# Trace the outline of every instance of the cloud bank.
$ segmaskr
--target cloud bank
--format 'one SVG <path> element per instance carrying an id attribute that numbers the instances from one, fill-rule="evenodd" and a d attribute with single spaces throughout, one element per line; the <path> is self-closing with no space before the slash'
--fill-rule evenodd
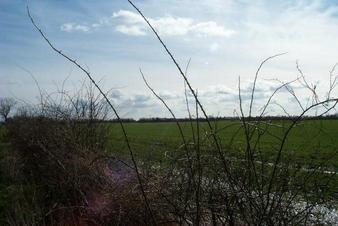
<path id="1" fill-rule="evenodd" d="M 162 36 L 197 36 L 220 37 L 232 37 L 236 33 L 233 29 L 228 29 L 214 21 L 203 21 L 199 22 L 194 20 L 193 18 L 185 17 L 177 17 L 169 15 L 169 16 L 154 18 L 148 18 L 149 21 Z M 78 31 L 85 32 L 102 27 L 111 26 L 118 32 L 126 35 L 135 36 L 144 36 L 148 34 L 149 28 L 140 15 L 131 11 L 125 10 L 120 10 L 114 13 L 110 18 L 102 18 L 96 23 L 91 24 L 90 26 L 74 23 L 66 23 L 60 26 L 60 30 L 67 32 L 73 32 Z"/>
<path id="2" fill-rule="evenodd" d="M 167 36 L 179 36 L 194 35 L 199 36 L 222 37 L 229 37 L 237 33 L 231 29 L 227 29 L 224 27 L 219 25 L 214 21 L 209 21 L 197 22 L 191 18 L 168 16 L 165 17 L 153 18 L 148 18 L 150 23 L 156 28 L 160 35 Z M 112 18 L 117 19 L 119 24 L 116 30 L 127 35 L 145 35 L 148 29 L 142 17 L 136 13 L 130 11 L 124 10 L 119 10 L 118 12 L 114 12 Z M 125 29 L 118 29 L 122 27 Z"/>
<path id="3" fill-rule="evenodd" d="M 90 27 L 86 25 L 82 25 L 74 23 L 66 23 L 62 25 L 61 25 L 60 29 L 62 30 L 60 31 L 71 32 L 79 31 L 81 32 L 85 32 L 85 33 L 90 31 L 91 29 Z"/>
<path id="4" fill-rule="evenodd" d="M 113 102 L 126 117 L 171 117 L 167 110 L 160 101 L 150 93 L 126 93 L 119 90 L 114 90 L 110 95 Z M 225 85 L 220 84 L 202 88 L 198 90 L 198 97 L 209 115 L 220 116 L 238 116 L 239 108 L 239 92 L 238 88 L 231 88 Z M 297 114 L 301 109 L 293 96 L 285 88 L 279 90 L 271 100 L 269 106 L 265 112 L 268 115 L 286 115 L 281 106 L 288 107 L 292 106 L 289 110 L 289 114 Z M 269 81 L 259 80 L 255 88 L 253 107 L 253 115 L 257 115 L 261 114 L 263 108 L 276 89 L 282 85 L 277 81 Z M 188 117 L 188 113 L 186 107 L 186 102 L 184 94 L 184 90 L 178 91 L 174 91 L 162 90 L 157 93 L 168 105 L 178 117 Z M 247 115 L 251 98 L 253 83 L 250 81 L 243 81 L 241 85 L 241 98 L 245 115 Z M 305 90 L 303 86 L 299 83 L 288 84 L 288 88 L 294 90 L 303 104 L 307 102 L 306 96 L 298 95 Z M 187 97 L 191 109 L 195 109 L 195 101 L 193 95 L 187 89 Z"/>

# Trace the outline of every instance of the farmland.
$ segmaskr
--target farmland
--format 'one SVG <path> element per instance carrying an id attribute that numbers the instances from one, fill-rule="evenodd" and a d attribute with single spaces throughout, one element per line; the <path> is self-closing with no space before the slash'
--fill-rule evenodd
<path id="1" fill-rule="evenodd" d="M 331 169 L 338 169 L 338 120 L 307 120 L 299 123 L 291 132 L 287 138 L 286 144 L 284 150 L 288 153 L 292 154 L 294 158 L 303 163 L 313 164 L 325 161 L 325 166 Z M 141 156 L 147 156 L 161 160 L 166 152 L 179 147 L 182 143 L 182 139 L 179 133 L 177 126 L 174 122 L 159 122 L 155 123 L 149 122 L 147 123 L 126 123 L 125 125 L 128 136 L 136 153 Z M 246 141 L 243 127 L 240 121 L 215 121 L 214 126 L 215 130 L 225 150 L 241 152 L 245 146 Z M 286 130 L 291 123 L 290 121 L 271 121 L 273 122 L 260 123 L 268 127 L 267 131 L 261 139 L 260 147 L 265 153 L 273 155 L 274 151 L 278 148 L 281 142 L 279 139 L 284 135 Z M 124 140 L 119 125 L 112 123 L 109 145 L 113 150 L 126 150 Z M 188 142 L 193 142 L 192 127 L 191 122 L 183 122 L 181 124 L 185 137 Z M 202 121 L 200 133 L 201 138 L 205 137 L 208 131 L 206 123 Z M 196 131 L 196 122 L 193 122 L 194 131 Z"/>

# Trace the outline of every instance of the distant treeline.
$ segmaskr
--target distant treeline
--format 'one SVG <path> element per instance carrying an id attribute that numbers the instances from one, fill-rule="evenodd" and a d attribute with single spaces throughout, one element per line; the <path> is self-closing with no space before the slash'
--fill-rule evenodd
<path id="1" fill-rule="evenodd" d="M 120 120 L 124 123 L 148 123 L 155 122 L 153 123 L 160 122 L 175 122 L 175 120 L 182 122 L 187 122 L 191 119 L 187 118 L 179 118 L 175 119 L 171 118 L 152 117 L 148 118 L 142 118 L 138 119 L 128 118 L 121 118 Z M 297 116 L 268 116 L 260 117 L 256 116 L 254 117 L 245 117 L 245 121 L 270 121 L 293 120 L 297 119 Z M 302 120 L 338 120 L 338 114 L 334 115 L 318 116 L 302 116 Z M 98 119 L 73 119 L 72 121 L 82 122 L 85 123 L 89 121 L 102 122 L 109 122 L 116 123 L 120 121 L 117 119 L 100 120 Z M 209 116 L 209 121 L 234 121 L 241 119 L 238 117 L 219 117 Z M 60 119 L 56 120 L 52 118 L 37 116 L 36 118 L 43 120 L 61 121 Z M 9 118 L 7 122 L 11 122 L 12 120 L 25 118 L 26 117 L 14 116 L 16 117 Z M 207 120 L 204 118 L 199 118 L 199 122 L 204 122 Z M 0 124 L 3 124 L 5 122 L 0 121 Z M 68 119 L 64 121 L 69 121 Z M 192 119 L 195 120 L 197 119 Z"/>
<path id="2" fill-rule="evenodd" d="M 171 118 L 151 117 L 152 118 L 141 118 L 137 120 L 132 118 L 125 118 L 121 119 L 122 122 L 127 123 L 133 123 L 137 122 L 137 123 L 158 122 L 173 122 L 177 121 L 181 122 L 185 122 L 191 120 L 188 118 L 179 118 L 175 119 Z M 292 120 L 297 119 L 297 116 L 267 116 L 261 117 L 255 116 L 257 117 L 246 117 L 245 120 L 250 121 L 265 120 L 263 121 L 276 120 Z M 304 116 L 303 115 L 302 120 L 327 120 L 338 119 L 338 115 L 336 114 L 337 115 L 316 116 Z M 226 120 L 231 121 L 238 120 L 241 118 L 235 117 L 219 117 L 209 116 L 209 120 L 214 121 L 222 121 Z M 111 122 L 118 122 L 117 118 L 112 120 L 108 120 Z M 198 119 L 202 122 L 207 120 L 204 118 L 200 118 Z"/>

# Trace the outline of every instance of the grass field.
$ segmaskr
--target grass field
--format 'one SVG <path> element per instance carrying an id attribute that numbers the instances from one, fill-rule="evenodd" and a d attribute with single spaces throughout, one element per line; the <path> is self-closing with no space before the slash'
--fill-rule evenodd
<path id="1" fill-rule="evenodd" d="M 338 169 L 338 120 L 310 120 L 301 122 L 292 130 L 288 137 L 284 150 L 288 153 L 292 153 L 294 157 L 304 162 L 313 162 L 313 163 L 325 161 L 328 168 Z M 177 126 L 174 122 L 148 122 L 146 123 L 124 123 L 127 134 L 136 155 L 142 158 L 150 158 L 161 161 L 166 151 L 172 151 L 178 148 L 182 143 L 182 139 L 179 133 Z M 213 125 L 224 149 L 239 152 L 245 147 L 245 137 L 244 130 L 240 121 L 215 121 Z M 268 132 L 262 137 L 259 148 L 269 155 L 269 153 L 273 154 L 280 146 L 281 141 L 277 138 L 282 138 L 286 130 L 291 123 L 290 121 L 274 121 L 268 123 L 266 128 Z M 127 154 L 127 150 L 121 129 L 119 125 L 114 123 L 109 125 L 110 129 L 109 149 L 118 154 Z M 192 127 L 196 133 L 196 123 L 184 122 L 180 122 L 183 129 L 184 135 L 189 143 L 193 142 Z M 6 146 L 4 127 L 0 127 L 0 151 L 3 152 Z M 205 138 L 208 131 L 206 122 L 200 122 L 200 134 L 201 139 Z"/>
<path id="2" fill-rule="evenodd" d="M 287 138 L 286 144 L 284 149 L 286 153 L 290 153 L 301 162 L 314 163 L 325 161 L 325 165 L 330 168 L 338 169 L 338 120 L 310 120 L 301 122 L 293 129 Z M 169 151 L 179 147 L 182 143 L 177 126 L 174 122 L 160 122 L 156 123 L 125 123 L 127 133 L 136 154 L 146 157 L 161 159 L 166 151 Z M 245 147 L 245 137 L 244 130 L 240 121 L 218 121 L 213 123 L 219 138 L 225 149 L 235 150 L 239 152 Z M 282 138 L 286 130 L 291 123 L 290 121 L 275 121 L 267 123 L 266 127 L 268 132 L 261 138 L 260 147 L 267 154 L 275 152 L 280 146 L 281 141 L 278 138 Z M 111 127 L 111 135 L 110 146 L 114 151 L 121 150 L 126 150 L 124 140 L 122 136 L 121 130 L 118 124 L 113 124 Z M 193 141 L 192 128 L 190 122 L 181 123 L 185 136 L 189 142 Z M 205 121 L 201 125 L 201 138 L 205 137 L 208 130 Z M 194 124 L 194 129 L 196 132 L 196 125 Z"/>

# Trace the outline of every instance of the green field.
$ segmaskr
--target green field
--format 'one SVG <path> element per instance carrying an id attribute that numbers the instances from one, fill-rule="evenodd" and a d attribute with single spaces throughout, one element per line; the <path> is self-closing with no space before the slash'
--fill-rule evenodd
<path id="1" fill-rule="evenodd" d="M 338 169 L 338 120 L 310 120 L 308 121 L 302 121 L 293 128 L 288 136 L 284 149 L 284 153 L 290 153 L 295 158 L 302 162 L 309 163 L 316 163 L 324 161 L 327 167 Z M 179 133 L 177 126 L 174 122 L 159 122 L 155 123 L 152 122 L 148 123 L 124 123 L 125 127 L 135 153 L 145 157 L 161 159 L 166 151 L 171 151 L 177 149 L 182 143 L 182 139 Z M 241 152 L 245 146 L 245 137 L 244 130 L 240 121 L 217 121 L 212 123 L 217 132 L 216 133 L 225 150 L 229 150 L 237 152 Z M 284 136 L 285 132 L 292 122 L 289 121 L 274 121 L 260 126 L 261 130 L 266 126 L 267 132 L 261 137 L 260 147 L 265 153 L 273 155 L 280 146 L 281 142 L 280 138 Z M 125 153 L 126 147 L 119 124 L 111 124 L 110 148 L 115 151 L 121 151 Z M 193 139 L 191 123 L 187 122 L 181 123 L 187 141 L 192 143 Z M 205 138 L 208 131 L 206 122 L 200 123 L 200 138 Z M 194 122 L 193 126 L 196 133 L 196 123 Z M 253 140 L 257 139 L 254 136 Z"/>
<path id="2" fill-rule="evenodd" d="M 299 123 L 293 128 L 287 138 L 283 153 L 291 153 L 293 157 L 304 163 L 313 163 L 324 162 L 328 168 L 338 169 L 338 120 L 307 120 Z M 150 122 L 144 123 L 136 122 L 134 123 L 124 123 L 127 134 L 135 154 L 141 158 L 149 158 L 157 161 L 161 161 L 166 152 L 171 152 L 179 148 L 183 142 L 175 122 Z M 214 121 L 212 124 L 225 152 L 241 153 L 245 147 L 246 141 L 243 127 L 240 121 Z M 290 121 L 285 120 L 283 121 L 275 121 L 267 123 L 261 123 L 261 128 L 267 127 L 267 132 L 262 136 L 259 148 L 269 155 L 273 156 L 280 146 L 281 142 L 280 138 L 284 136 L 286 129 L 291 125 Z M 108 143 L 108 149 L 117 154 L 127 155 L 128 152 L 119 123 L 108 123 L 110 133 Z M 196 122 L 179 122 L 182 128 L 187 142 L 192 144 L 193 140 L 192 125 L 196 135 Z M 210 140 L 206 134 L 210 134 L 206 122 L 200 122 L 200 133 L 201 145 L 205 144 Z M 0 126 L 0 151 L 3 152 L 6 145 L 4 128 Z M 254 141 L 258 137 L 252 137 Z"/>

